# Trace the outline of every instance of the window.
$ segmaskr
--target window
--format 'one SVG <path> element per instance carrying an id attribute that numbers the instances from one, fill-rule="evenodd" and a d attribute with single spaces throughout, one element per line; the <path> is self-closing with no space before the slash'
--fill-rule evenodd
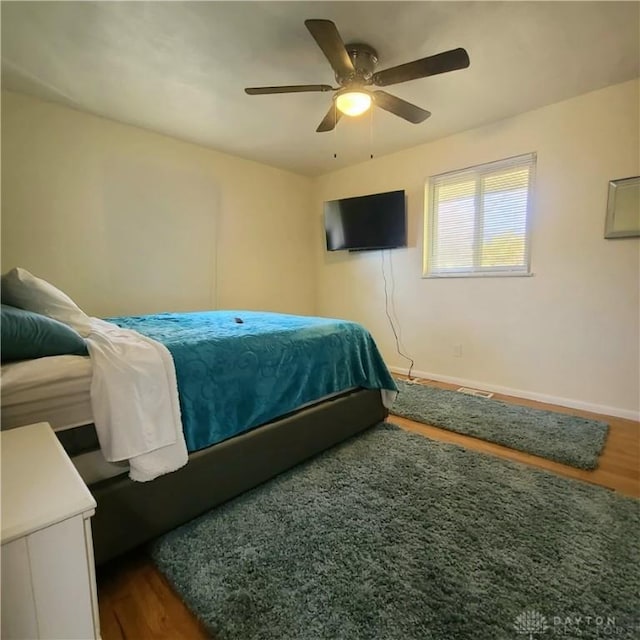
<path id="1" fill-rule="evenodd" d="M 427 187 L 424 253 L 424 276 L 431 277 L 529 275 L 529 215 L 536 157 L 533 153 L 440 175 L 430 178 Z"/>

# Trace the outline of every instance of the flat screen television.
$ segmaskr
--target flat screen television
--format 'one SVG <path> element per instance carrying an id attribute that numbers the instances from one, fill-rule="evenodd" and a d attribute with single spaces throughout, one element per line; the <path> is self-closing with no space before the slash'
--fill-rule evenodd
<path id="1" fill-rule="evenodd" d="M 405 191 L 394 191 L 325 202 L 324 212 L 327 251 L 345 250 L 356 251 L 407 247 Z"/>

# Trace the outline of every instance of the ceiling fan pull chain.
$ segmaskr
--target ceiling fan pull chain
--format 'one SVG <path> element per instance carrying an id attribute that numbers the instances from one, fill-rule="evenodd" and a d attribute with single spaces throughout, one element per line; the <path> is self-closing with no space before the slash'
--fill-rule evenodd
<path id="1" fill-rule="evenodd" d="M 337 123 L 337 107 L 335 99 L 333 99 L 334 119 L 334 123 Z M 335 136 L 336 130 L 336 128 L 334 124 L 333 134 L 334 136 L 334 143 L 336 140 Z M 334 159 L 337 159 L 337 152 L 334 152 Z"/>
<path id="2" fill-rule="evenodd" d="M 373 115 L 374 109 L 370 109 L 370 159 L 373 159 L 374 156 L 373 151 Z"/>

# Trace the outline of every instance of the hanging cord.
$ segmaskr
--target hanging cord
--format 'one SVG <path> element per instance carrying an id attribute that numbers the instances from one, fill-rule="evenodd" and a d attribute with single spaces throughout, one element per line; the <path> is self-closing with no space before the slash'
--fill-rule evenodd
<path id="1" fill-rule="evenodd" d="M 382 274 L 384 283 L 385 305 L 385 312 L 394 335 L 397 353 L 402 357 L 409 361 L 410 365 L 408 371 L 408 378 L 410 382 L 412 380 L 411 375 L 414 365 L 414 360 L 403 352 L 404 347 L 401 348 L 401 341 L 398 334 L 400 330 L 400 326 L 398 321 L 398 330 L 397 332 L 391 315 L 389 309 L 389 298 L 387 278 L 385 273 L 384 250 L 381 253 Z M 391 301 L 392 308 L 394 308 L 393 293 L 395 286 L 393 282 L 393 271 L 391 271 L 392 288 Z"/>
<path id="2" fill-rule="evenodd" d="M 370 159 L 373 159 L 374 156 L 373 153 L 373 104 L 370 108 Z"/>
<path id="3" fill-rule="evenodd" d="M 391 307 L 391 314 L 397 326 L 398 337 L 400 346 L 405 352 L 407 351 L 402 338 L 401 327 L 398 315 L 396 310 L 395 303 L 395 280 L 393 266 L 392 254 L 390 251 L 388 255 L 389 259 L 389 269 L 391 285 L 390 295 Z"/>
<path id="4" fill-rule="evenodd" d="M 335 97 L 333 99 L 334 121 L 334 125 L 332 133 L 333 141 L 335 144 L 336 140 L 336 139 L 335 135 L 337 127 L 337 105 Z M 335 160 L 337 157 L 337 151 L 335 151 L 333 156 Z"/>

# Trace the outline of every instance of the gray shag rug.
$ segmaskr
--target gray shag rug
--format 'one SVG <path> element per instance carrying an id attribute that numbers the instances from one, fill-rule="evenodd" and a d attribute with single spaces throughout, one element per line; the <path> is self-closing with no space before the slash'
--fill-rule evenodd
<path id="1" fill-rule="evenodd" d="M 542 632 L 574 638 L 637 637 L 638 590 L 640 583 L 639 502 L 610 491 L 505 460 L 431 440 L 383 423 L 158 539 L 150 548 L 153 559 L 187 604 L 217 640 L 492 640 L 543 637 Z"/>
<path id="2" fill-rule="evenodd" d="M 419 384 L 411 384 L 397 379 L 399 393 L 390 413 L 420 422 L 495 443 L 581 469 L 591 470 L 598 466 L 598 459 L 604 447 L 609 427 L 607 423 L 566 414 L 511 404 L 497 400 L 480 398 L 457 392 Z"/>

